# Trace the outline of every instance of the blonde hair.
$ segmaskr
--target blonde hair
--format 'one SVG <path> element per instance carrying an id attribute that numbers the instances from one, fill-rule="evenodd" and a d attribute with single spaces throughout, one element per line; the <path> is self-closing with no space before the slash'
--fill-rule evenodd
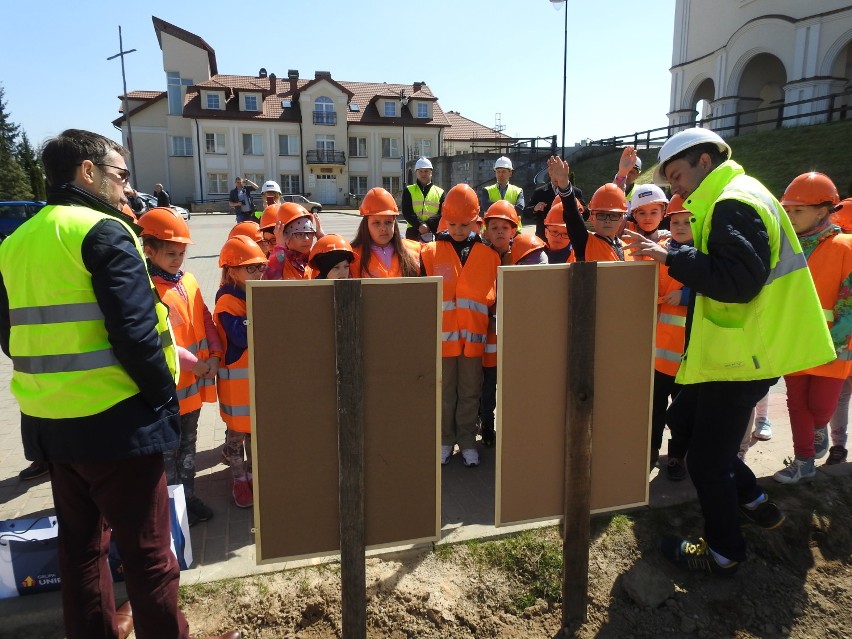
<path id="1" fill-rule="evenodd" d="M 222 267 L 222 273 L 220 281 L 220 287 L 228 285 L 233 286 L 237 288 L 244 289 L 244 285 L 234 279 L 232 272 L 233 268 L 240 268 L 226 265 Z"/>

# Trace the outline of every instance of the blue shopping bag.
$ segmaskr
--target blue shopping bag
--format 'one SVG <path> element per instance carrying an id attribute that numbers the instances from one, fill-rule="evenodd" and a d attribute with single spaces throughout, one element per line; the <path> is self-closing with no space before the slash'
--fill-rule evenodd
<path id="1" fill-rule="evenodd" d="M 60 589 L 56 517 L 43 517 L 0 521 L 0 598 L 4 598 L 27 595 Z"/>

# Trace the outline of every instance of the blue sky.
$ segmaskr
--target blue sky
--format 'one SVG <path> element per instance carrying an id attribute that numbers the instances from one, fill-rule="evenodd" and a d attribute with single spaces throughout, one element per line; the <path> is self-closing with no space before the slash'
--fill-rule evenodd
<path id="1" fill-rule="evenodd" d="M 166 82 L 151 16 L 156 16 L 198 35 L 214 48 L 220 73 L 254 75 L 262 67 L 285 78 L 288 69 L 298 69 L 303 78 L 325 69 L 337 80 L 406 83 L 425 80 L 444 108 L 492 127 L 498 112 L 507 135 L 522 137 L 561 135 L 564 13 L 553 9 L 549 0 L 434 0 L 425 3 L 378 0 L 313 2 L 293 0 L 277 3 L 206 2 L 149 0 L 144 2 L 78 0 L 74 3 L 32 0 L 6 6 L 3 53 L 0 57 L 0 78 L 11 119 L 22 126 L 34 144 L 68 127 L 86 128 L 120 140 L 110 121 L 117 117 L 122 88 L 120 62 L 105 59 L 119 51 L 118 26 L 122 26 L 125 50 L 138 50 L 126 57 L 127 90 L 165 90 Z M 625 0 L 568 0 L 568 70 L 566 140 L 569 145 L 583 138 L 602 138 L 666 125 L 670 90 L 670 72 L 675 0 L 652 0 L 639 4 Z"/>

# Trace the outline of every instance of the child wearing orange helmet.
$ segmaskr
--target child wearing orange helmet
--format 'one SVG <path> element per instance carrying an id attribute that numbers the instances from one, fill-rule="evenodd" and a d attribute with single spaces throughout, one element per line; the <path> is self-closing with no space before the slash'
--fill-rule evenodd
<path id="1" fill-rule="evenodd" d="M 544 238 L 546 242 L 545 253 L 550 264 L 571 263 L 575 260 L 563 214 L 562 201 L 558 197 L 551 206 L 544 220 Z M 582 205 L 578 203 L 578 210 L 582 215 L 583 209 Z"/>
<path id="2" fill-rule="evenodd" d="M 268 267 L 263 276 L 263 280 L 293 280 L 310 279 L 310 269 L 308 265 L 310 250 L 315 240 L 323 236 L 318 216 L 311 213 L 299 204 L 286 202 L 279 205 L 275 211 L 275 224 L 273 231 L 276 244 L 268 256 Z M 266 214 L 261 217 L 261 228 L 265 238 L 268 233 L 268 227 L 264 227 Z"/>
<path id="3" fill-rule="evenodd" d="M 226 241 L 220 252 L 219 265 L 223 270 L 213 315 L 219 337 L 224 345 L 224 359 L 219 371 L 217 387 L 220 407 L 220 414 L 227 427 L 225 446 L 223 452 L 232 471 L 232 496 L 237 507 L 245 508 L 253 506 L 252 479 L 252 462 L 250 444 L 249 384 L 246 285 L 248 281 L 260 279 L 266 267 L 267 258 L 253 239 L 242 235 L 236 235 Z"/>
<path id="4" fill-rule="evenodd" d="M 420 242 L 402 238 L 397 222 L 398 209 L 392 194 L 380 187 L 373 187 L 363 198 L 359 208 L 362 219 L 356 235 L 351 244 L 355 257 L 351 265 L 352 278 L 413 277 L 419 276 L 419 264 Z"/>
<path id="5" fill-rule="evenodd" d="M 500 255 L 502 265 L 510 265 L 509 252 L 513 238 L 518 234 L 519 218 L 514 206 L 506 200 L 499 200 L 491 204 L 483 217 L 484 227 L 482 234 L 483 239 Z"/>
<path id="6" fill-rule="evenodd" d="M 449 463 L 455 444 L 459 446 L 465 466 L 474 467 L 480 464 L 479 453 L 475 446 L 477 413 L 479 409 L 483 378 L 482 362 L 489 320 L 489 309 L 496 302 L 496 277 L 500 259 L 496 252 L 486 246 L 476 232 L 479 208 L 476 192 L 466 184 L 458 184 L 447 192 L 442 209 L 442 219 L 446 222 L 448 230 L 437 233 L 434 241 L 424 245 L 421 252 L 422 270 L 424 275 L 443 277 L 442 333 L 442 411 L 441 464 Z"/>
<path id="7" fill-rule="evenodd" d="M 350 279 L 350 266 L 356 256 L 349 242 L 339 235 L 333 234 L 327 234 L 315 243 L 310 252 L 309 261 L 312 279 Z"/>
<path id="8" fill-rule="evenodd" d="M 839 201 L 836 187 L 828 177 L 820 173 L 810 172 L 796 177 L 786 189 L 781 200 L 804 251 L 837 353 L 837 359 L 827 364 L 785 376 L 788 409 L 793 436 L 794 456 L 783 470 L 772 475 L 779 483 L 796 483 L 813 479 L 816 473 L 814 463 L 829 453 L 828 423 L 835 411 L 842 386 L 852 371 L 850 352 L 852 345 L 852 243 L 852 236 L 842 233 L 840 228 L 831 222 L 831 215 Z"/>
<path id="9" fill-rule="evenodd" d="M 194 494 L 195 459 L 198 423 L 203 402 L 216 402 L 215 380 L 223 350 L 210 313 L 203 300 L 198 283 L 193 275 L 182 270 L 187 245 L 192 243 L 188 226 L 179 214 L 169 208 L 150 209 L 140 220 L 141 239 L 148 262 L 149 273 L 161 299 L 169 308 L 169 317 L 179 358 L 180 374 L 177 385 L 181 417 L 180 447 L 163 454 L 167 484 L 172 485 L 178 483 L 183 484 L 190 526 L 213 517 L 213 511 Z"/>

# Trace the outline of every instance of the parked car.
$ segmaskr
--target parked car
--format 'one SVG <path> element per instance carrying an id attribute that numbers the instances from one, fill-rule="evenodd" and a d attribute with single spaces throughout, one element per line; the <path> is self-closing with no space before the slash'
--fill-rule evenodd
<path id="1" fill-rule="evenodd" d="M 143 203 L 144 207 L 142 211 L 137 214 L 138 216 L 142 216 L 148 209 L 157 207 L 157 199 L 155 196 L 141 192 L 137 192 L 137 196 Z M 185 208 L 180 206 L 172 205 L 171 208 L 180 214 L 184 220 L 190 221 L 191 216 L 190 212 Z"/>
<path id="2" fill-rule="evenodd" d="M 308 200 L 305 196 L 297 194 L 283 194 L 281 197 L 281 202 L 293 202 L 299 204 L 312 213 L 320 213 L 322 210 L 322 204 Z"/>
<path id="3" fill-rule="evenodd" d="M 38 211 L 46 205 L 45 201 L 0 201 L 0 242 L 9 235 L 28 219 L 35 215 Z"/>

